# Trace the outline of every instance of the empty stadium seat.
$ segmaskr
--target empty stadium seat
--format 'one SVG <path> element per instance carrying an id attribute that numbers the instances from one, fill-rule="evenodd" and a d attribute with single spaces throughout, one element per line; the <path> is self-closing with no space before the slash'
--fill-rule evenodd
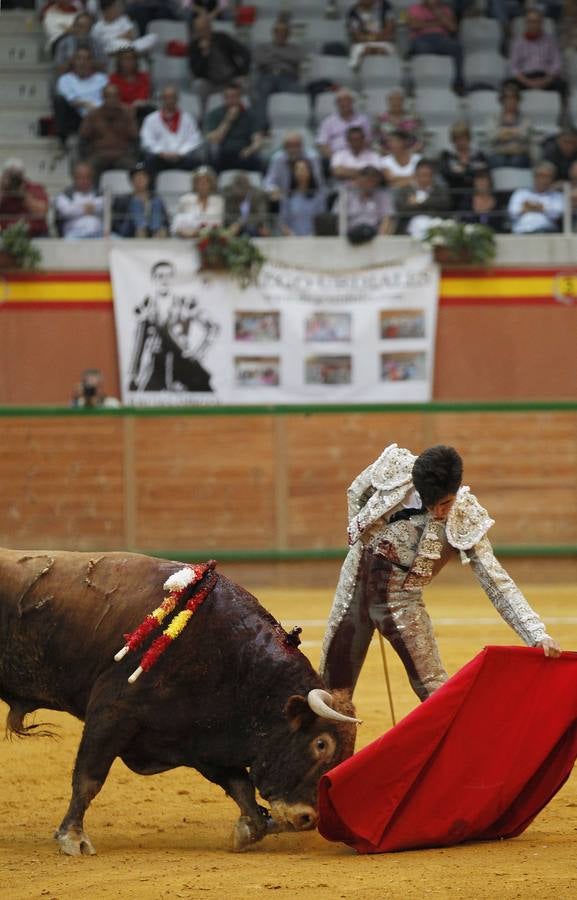
<path id="1" fill-rule="evenodd" d="M 273 129 L 297 127 L 306 125 L 310 117 L 310 108 L 308 95 L 288 92 L 277 92 L 269 95 L 268 106 L 268 118 Z"/>
<path id="2" fill-rule="evenodd" d="M 176 210 L 180 196 L 192 192 L 192 173 L 179 170 L 166 170 L 158 174 L 156 182 L 156 191 L 161 196 L 165 203 L 168 213 L 172 216 Z"/>
<path id="3" fill-rule="evenodd" d="M 457 120 L 463 117 L 463 111 L 460 98 L 448 89 L 438 88 L 418 88 L 415 92 L 415 110 L 426 126 L 434 126 L 451 125 Z"/>
<path id="4" fill-rule="evenodd" d="M 471 17 L 462 20 L 459 29 L 459 41 L 465 53 L 478 50 L 490 50 L 499 51 L 502 37 L 501 27 L 498 21 L 495 19 L 484 17 Z"/>
<path id="5" fill-rule="evenodd" d="M 465 55 L 463 65 L 463 76 L 465 85 L 468 90 L 490 88 L 499 89 L 501 83 L 507 74 L 507 61 L 496 51 L 487 50 L 475 50 Z"/>
<path id="6" fill-rule="evenodd" d="M 201 103 L 200 98 L 196 94 L 186 91 L 181 91 L 179 102 L 181 109 L 190 114 L 195 120 L 198 123 L 201 117 Z"/>
<path id="7" fill-rule="evenodd" d="M 156 54 L 164 54 L 166 45 L 169 41 L 176 40 L 188 43 L 189 39 L 189 33 L 187 23 L 183 21 L 176 21 L 165 19 L 157 19 L 150 22 L 147 27 L 146 32 L 157 35 L 158 39 L 157 43 L 152 52 Z"/>
<path id="8" fill-rule="evenodd" d="M 308 74 L 308 81 L 321 80 L 327 80 L 332 82 L 337 85 L 352 87 L 356 85 L 356 74 L 352 71 L 347 58 L 320 54 L 311 57 L 311 62 Z"/>
<path id="9" fill-rule="evenodd" d="M 519 188 L 531 188 L 533 185 L 533 175 L 531 169 L 522 169 L 514 167 L 499 167 L 492 170 L 492 179 L 495 190 L 502 192 L 510 192 Z"/>
<path id="10" fill-rule="evenodd" d="M 561 103 L 559 94 L 554 91 L 531 89 L 522 92 L 521 113 L 529 118 L 536 129 L 544 133 L 550 133 L 558 130 L 561 113 Z"/>
<path id="11" fill-rule="evenodd" d="M 431 54 L 420 54 L 412 58 L 410 69 L 415 88 L 435 88 L 439 87 L 450 88 L 454 77 L 454 66 L 453 59 L 450 57 Z"/>
<path id="12" fill-rule="evenodd" d="M 235 169 L 225 170 L 219 174 L 217 184 L 218 190 L 221 191 L 232 183 L 238 174 L 241 173 L 247 176 L 252 186 L 257 188 L 261 188 L 263 179 L 262 175 L 257 172 L 253 172 Z"/>
<path id="13" fill-rule="evenodd" d="M 130 193 L 132 190 L 129 174 L 126 170 L 120 169 L 111 169 L 103 172 L 100 177 L 99 186 L 101 191 L 109 191 L 112 195 L 116 195 Z"/>
<path id="14" fill-rule="evenodd" d="M 157 55 L 152 58 L 151 78 L 155 91 L 159 91 L 165 86 L 169 84 L 184 90 L 191 87 L 191 75 L 187 58 L 162 56 Z"/>
<path id="15" fill-rule="evenodd" d="M 360 78 L 363 90 L 374 88 L 380 88 L 386 91 L 392 88 L 401 86 L 403 81 L 403 69 L 400 59 L 396 56 L 375 56 L 377 55 L 363 58 L 360 69 Z"/>

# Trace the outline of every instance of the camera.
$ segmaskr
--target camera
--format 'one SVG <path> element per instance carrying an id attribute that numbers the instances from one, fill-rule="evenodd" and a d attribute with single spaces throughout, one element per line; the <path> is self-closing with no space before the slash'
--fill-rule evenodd
<path id="1" fill-rule="evenodd" d="M 83 383 L 82 391 L 83 397 L 87 400 L 92 399 L 96 396 L 97 392 L 97 387 L 95 384 Z"/>
<path id="2" fill-rule="evenodd" d="M 7 192 L 15 193 L 21 191 L 24 181 L 22 174 L 19 172 L 13 171 L 8 173 L 5 181 L 4 188 Z"/>

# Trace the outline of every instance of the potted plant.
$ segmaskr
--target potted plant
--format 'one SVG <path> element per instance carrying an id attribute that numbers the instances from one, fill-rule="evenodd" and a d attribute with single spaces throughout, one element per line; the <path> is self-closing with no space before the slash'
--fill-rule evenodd
<path id="1" fill-rule="evenodd" d="M 18 268 L 32 270 L 37 269 L 41 260 L 41 253 L 33 244 L 30 238 L 27 223 L 20 221 L 5 228 L 0 234 L 0 268 L 7 269 Z"/>
<path id="2" fill-rule="evenodd" d="M 197 241 L 197 245 L 200 256 L 202 270 L 217 270 L 228 272 L 240 282 L 244 288 L 255 281 L 265 258 L 249 236 L 241 235 L 235 235 L 226 229 L 214 227 L 201 231 Z"/>
<path id="3" fill-rule="evenodd" d="M 492 262 L 496 254 L 496 244 L 495 233 L 490 227 L 477 224 L 466 224 L 454 219 L 433 219 L 426 230 L 423 242 L 432 248 L 435 260 L 441 264 L 462 264 L 487 265 Z"/>

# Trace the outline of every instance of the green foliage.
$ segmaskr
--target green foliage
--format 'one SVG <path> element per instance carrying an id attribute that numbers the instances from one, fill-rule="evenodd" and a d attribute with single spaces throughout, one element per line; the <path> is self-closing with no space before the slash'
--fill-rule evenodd
<path id="1" fill-rule="evenodd" d="M 235 236 L 225 229 L 219 228 L 212 228 L 202 231 L 198 239 L 197 245 L 201 259 L 201 267 L 207 269 L 220 269 L 230 272 L 240 283 L 244 288 L 255 281 L 264 261 L 263 255 L 250 238 L 246 236 Z"/>
<path id="2" fill-rule="evenodd" d="M 0 251 L 9 254 L 14 260 L 14 266 L 25 269 L 33 270 L 38 268 L 41 260 L 41 252 L 33 245 L 29 235 L 27 223 L 20 221 L 9 226 L 0 233 Z"/>
<path id="3" fill-rule="evenodd" d="M 425 233 L 424 242 L 433 248 L 445 248 L 448 262 L 466 262 L 474 264 L 490 264 L 496 255 L 496 241 L 494 231 L 487 226 L 475 224 L 464 224 L 456 220 L 434 219 Z"/>

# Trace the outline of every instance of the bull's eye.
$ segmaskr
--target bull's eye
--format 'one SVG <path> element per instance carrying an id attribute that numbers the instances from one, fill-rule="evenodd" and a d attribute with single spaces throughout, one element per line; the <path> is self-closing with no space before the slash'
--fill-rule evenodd
<path id="1" fill-rule="evenodd" d="M 321 751 L 325 750 L 326 746 L 326 744 L 324 740 L 319 738 L 316 742 L 316 748 L 320 751 Z"/>

